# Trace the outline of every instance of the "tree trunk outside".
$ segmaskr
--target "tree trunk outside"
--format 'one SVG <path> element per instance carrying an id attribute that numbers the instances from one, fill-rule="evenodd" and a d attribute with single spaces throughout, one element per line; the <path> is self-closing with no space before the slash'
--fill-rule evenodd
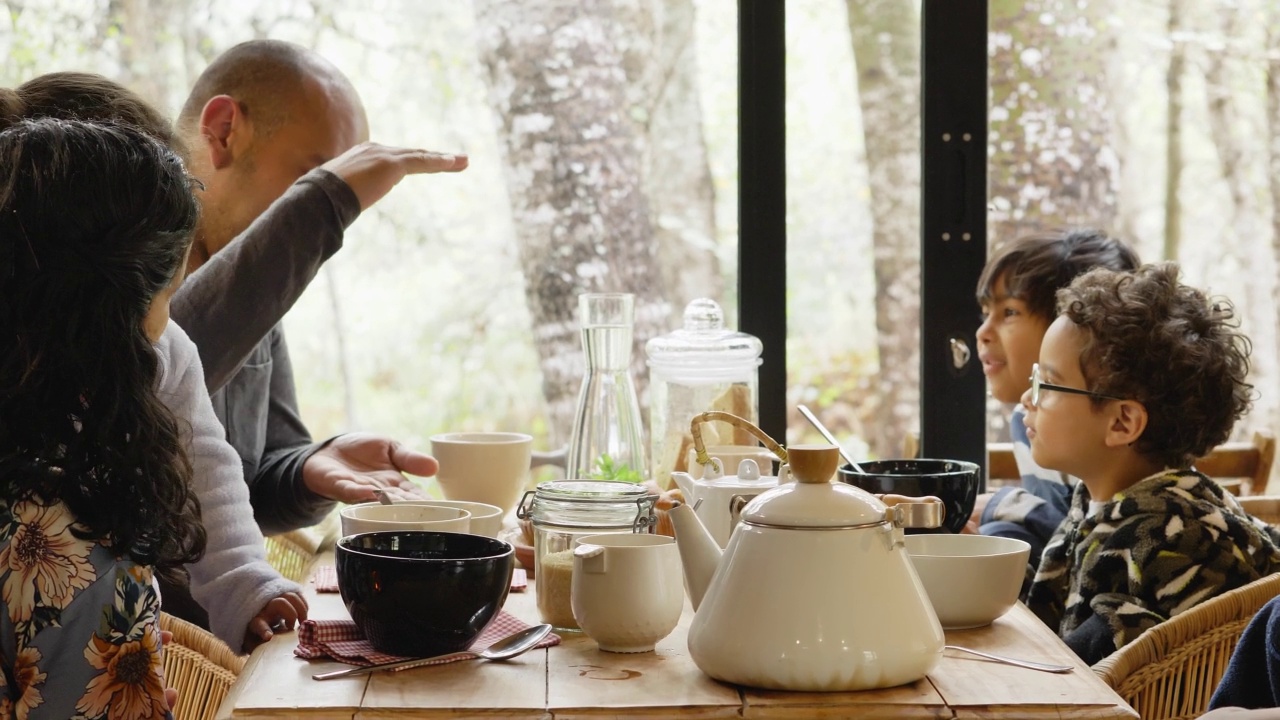
<path id="1" fill-rule="evenodd" d="M 1272 0 L 1268 9 L 1267 36 L 1266 40 L 1267 58 L 1266 70 L 1267 74 L 1267 107 L 1269 147 L 1269 186 L 1272 205 L 1272 252 L 1275 257 L 1280 258 L 1280 0 Z M 1280 306 L 1280 274 L 1276 279 L 1273 304 Z"/>
<path id="2" fill-rule="evenodd" d="M 1106 58 L 1115 45 L 1105 26 L 1114 0 L 990 0 L 991 81 L 990 146 L 991 241 L 996 244 L 1030 233 L 1082 225 L 1110 228 L 1117 222 L 1117 182 L 1119 160 L 1110 144 L 1115 121 L 1110 110 L 1106 85 Z"/>
<path id="3" fill-rule="evenodd" d="M 1177 261 L 1181 238 L 1181 225 L 1182 213 L 1179 193 L 1183 168 L 1182 145 L 1182 79 L 1185 71 L 1187 52 L 1187 44 L 1181 37 L 1184 27 L 1187 0 L 1169 0 L 1169 15 L 1167 27 L 1171 50 L 1166 79 L 1167 100 L 1166 171 L 1163 258 Z M 1128 238 L 1131 242 L 1136 238 Z"/>
<path id="4" fill-rule="evenodd" d="M 660 269 L 669 305 L 668 331 L 680 326 L 683 310 L 690 300 L 702 297 L 723 300 L 724 286 L 719 259 L 714 211 L 714 191 L 702 122 L 702 111 L 698 89 L 695 38 L 695 8 L 692 0 L 616 0 L 621 21 L 632 30 L 623 36 L 623 67 L 627 75 L 628 116 L 635 122 L 634 134 L 640 144 L 643 166 L 644 194 L 648 198 L 652 229 L 657 243 Z"/>
<path id="5" fill-rule="evenodd" d="M 877 345 L 879 356 L 879 377 L 877 418 L 864 424 L 871 431 L 867 440 L 873 454 L 881 458 L 900 455 L 907 432 L 918 433 L 919 419 L 920 238 L 919 223 L 920 151 L 919 137 L 920 49 L 920 21 L 915 4 L 896 0 L 846 0 L 856 66 L 868 167 L 873 233 Z"/>
<path id="6" fill-rule="evenodd" d="M 648 338 L 666 331 L 668 312 L 658 260 L 658 251 L 642 186 L 642 158 L 627 109 L 626 80 L 618 39 L 634 30 L 620 23 L 613 4 L 604 0 L 548 0 L 532 3 L 480 0 L 475 3 L 481 60 L 489 72 L 491 104 L 496 111 L 510 199 L 551 422 L 549 433 L 554 444 L 566 443 L 584 370 L 576 297 L 583 292 L 624 291 L 636 294 L 635 343 L 633 347 L 633 376 L 639 390 L 645 378 L 643 344 Z"/>
<path id="7" fill-rule="evenodd" d="M 1251 15 L 1240 6 L 1228 3 L 1219 9 L 1222 37 L 1228 39 L 1227 48 L 1209 52 L 1206 80 L 1211 135 L 1219 157 L 1222 175 L 1230 193 L 1232 214 L 1229 225 L 1223 228 L 1225 252 L 1233 255 L 1239 268 L 1239 284 L 1226 290 L 1242 320 L 1242 329 L 1251 339 L 1250 382 L 1256 387 L 1274 387 L 1277 382 L 1277 325 L 1278 319 L 1275 301 L 1277 266 L 1273 242 L 1266 239 L 1273 227 L 1268 227 L 1266 208 L 1261 206 L 1258 189 L 1266 185 L 1267 163 L 1257 151 L 1256 136 L 1234 93 L 1242 72 L 1249 72 L 1234 56 L 1233 50 L 1249 42 Z M 1258 393 L 1251 414 L 1251 425 L 1275 427 L 1278 419 L 1274 393 Z"/>
<path id="8" fill-rule="evenodd" d="M 156 29 L 174 26 L 175 8 L 168 0 L 111 0 L 108 6 L 107 23 L 118 31 L 119 37 L 120 73 L 116 80 L 139 94 L 155 106 L 163 108 L 170 106 L 169 81 L 171 75 L 164 66 L 165 54 L 161 48 L 162 36 Z"/>

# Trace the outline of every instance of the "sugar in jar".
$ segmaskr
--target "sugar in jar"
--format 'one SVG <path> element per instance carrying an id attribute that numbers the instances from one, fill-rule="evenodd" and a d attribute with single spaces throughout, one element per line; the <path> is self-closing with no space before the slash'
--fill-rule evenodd
<path id="1" fill-rule="evenodd" d="M 517 517 L 530 520 L 533 528 L 535 560 L 534 568 L 536 603 L 542 620 L 559 630 L 578 630 L 571 606 L 574 539 L 587 535 L 605 533 L 653 532 L 656 523 L 655 506 L 658 496 L 649 494 L 645 487 L 632 483 L 608 481 L 562 480 L 542 483 L 524 495 L 517 509 Z"/>

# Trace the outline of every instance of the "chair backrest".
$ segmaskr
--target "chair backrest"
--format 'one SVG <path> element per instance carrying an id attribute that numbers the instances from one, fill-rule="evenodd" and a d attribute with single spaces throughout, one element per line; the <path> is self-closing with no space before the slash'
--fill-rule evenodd
<path id="1" fill-rule="evenodd" d="M 1215 448 L 1207 455 L 1196 462 L 1196 467 L 1207 476 L 1217 479 L 1242 479 L 1245 485 L 1239 495 L 1264 495 L 1275 458 L 1276 440 L 1272 431 L 1263 429 L 1255 432 L 1251 442 L 1229 442 Z"/>
<path id="2" fill-rule="evenodd" d="M 166 686 L 178 689 L 178 703 L 174 714 L 176 720 L 213 720 L 223 700 L 243 668 L 248 657 L 238 656 L 224 643 L 207 631 L 193 624 L 162 612 L 160 616 L 160 627 L 173 633 L 173 638 L 164 648 L 163 667 Z"/>
<path id="3" fill-rule="evenodd" d="M 1177 720 L 1197 718 L 1207 711 L 1209 700 L 1221 679 L 1243 629 L 1265 603 L 1280 594 L 1280 574 L 1274 574 L 1208 600 L 1146 631 L 1134 640 L 1094 665 L 1092 670 L 1146 720 Z"/>
<path id="4" fill-rule="evenodd" d="M 1270 525 L 1280 526 L 1280 496 L 1247 496 L 1236 498 L 1242 508 L 1250 515 L 1257 518 Z"/>
<path id="5" fill-rule="evenodd" d="M 1208 454 L 1195 463 L 1196 468 L 1206 475 L 1218 481 L 1238 495 L 1260 495 L 1265 492 L 1275 459 L 1276 443 L 1274 434 L 1268 429 L 1255 431 L 1252 442 L 1230 442 L 1217 446 Z M 990 480 L 1015 480 L 1020 478 L 1011 443 L 988 443 L 988 471 Z"/>

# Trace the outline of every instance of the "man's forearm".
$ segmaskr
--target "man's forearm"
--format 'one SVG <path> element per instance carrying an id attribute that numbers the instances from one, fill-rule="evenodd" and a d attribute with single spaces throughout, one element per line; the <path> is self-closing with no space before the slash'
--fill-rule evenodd
<path id="1" fill-rule="evenodd" d="M 301 178 L 293 186 L 238 237 L 187 278 L 171 300 L 171 313 L 198 347 L 208 389 L 211 394 L 223 386 L 238 369 L 255 346 L 295 303 L 324 262 L 341 248 L 344 230 L 360 214 L 358 199 L 344 181 L 331 173 L 317 168 Z"/>

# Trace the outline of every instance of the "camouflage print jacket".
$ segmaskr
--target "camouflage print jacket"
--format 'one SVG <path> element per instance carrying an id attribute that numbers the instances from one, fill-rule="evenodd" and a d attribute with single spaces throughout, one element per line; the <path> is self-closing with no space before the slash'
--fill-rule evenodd
<path id="1" fill-rule="evenodd" d="M 1069 513 L 1047 545 L 1027 599 L 1028 606 L 1090 664 L 1131 641 L 1148 628 L 1217 595 L 1280 569 L 1280 532 L 1249 516 L 1218 485 L 1193 469 L 1153 475 L 1118 493 L 1090 516 L 1087 512 L 1090 496 L 1082 483 L 1076 488 Z"/>

